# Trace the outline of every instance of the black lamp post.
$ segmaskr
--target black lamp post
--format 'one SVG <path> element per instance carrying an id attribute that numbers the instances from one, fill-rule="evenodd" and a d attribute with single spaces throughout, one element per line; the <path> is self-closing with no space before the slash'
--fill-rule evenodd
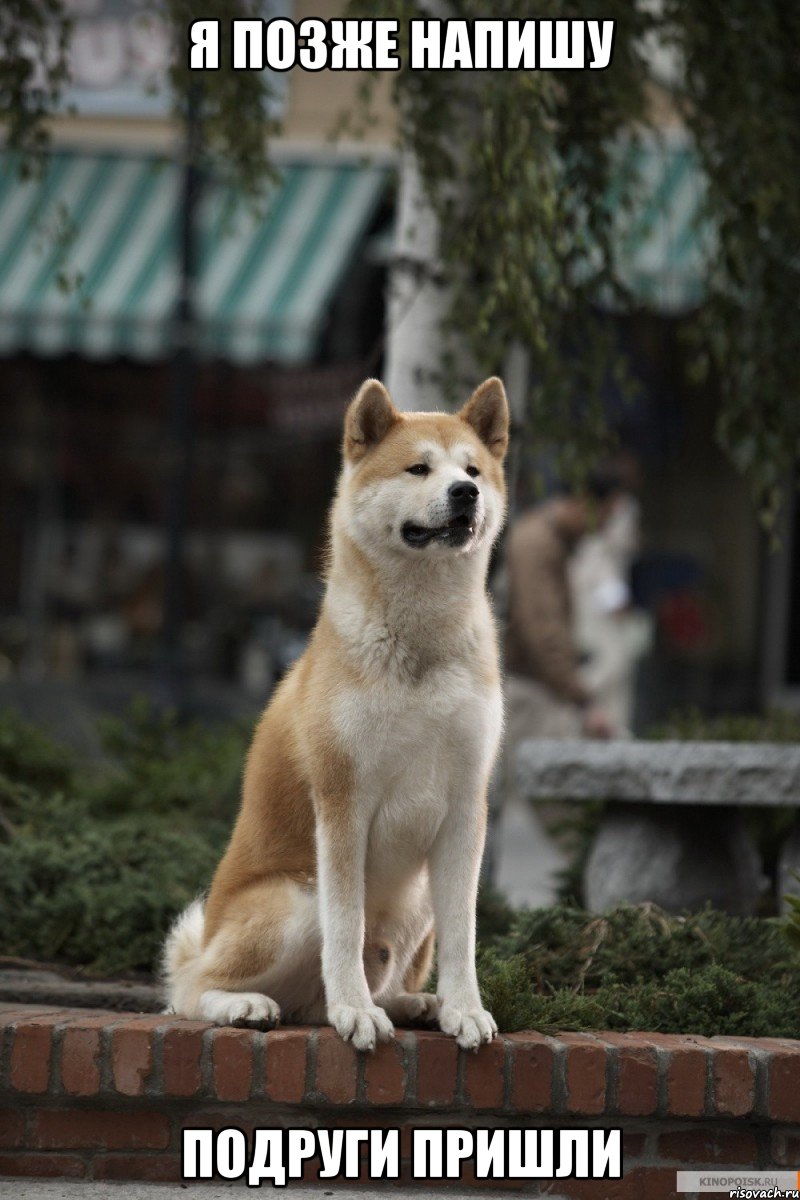
<path id="1" fill-rule="evenodd" d="M 193 413 L 197 371 L 197 351 L 196 286 L 198 257 L 197 214 L 203 177 L 199 164 L 201 144 L 201 96 L 199 84 L 193 83 L 187 97 L 180 203 L 178 215 L 178 297 L 174 316 L 169 381 L 166 437 L 165 508 L 166 560 L 164 588 L 162 645 L 160 667 L 160 690 L 163 703 L 180 714 L 185 711 L 187 700 L 182 645 L 186 603 L 186 575 L 185 552 L 188 523 L 193 431 Z"/>

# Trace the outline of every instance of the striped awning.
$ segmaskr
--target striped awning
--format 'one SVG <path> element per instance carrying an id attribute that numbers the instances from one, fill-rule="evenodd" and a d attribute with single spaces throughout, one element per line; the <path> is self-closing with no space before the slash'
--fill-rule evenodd
<path id="1" fill-rule="evenodd" d="M 8 154 L 0 160 L 0 355 L 22 350 L 51 355 L 72 351 L 91 357 L 159 358 L 170 350 L 178 277 L 179 171 L 175 164 L 144 158 L 58 152 L 49 157 L 43 175 L 22 181 L 15 162 Z M 266 360 L 297 364 L 314 356 L 334 294 L 368 229 L 388 182 L 386 167 L 335 162 L 286 164 L 277 183 L 257 209 L 232 189 L 215 182 L 206 185 L 199 210 L 198 347 L 202 353 L 245 363 Z"/>
<path id="2" fill-rule="evenodd" d="M 626 180 L 631 184 L 630 204 L 625 207 L 615 204 L 612 195 L 617 263 L 619 274 L 635 301 L 658 312 L 676 314 L 690 310 L 702 302 L 709 259 L 714 251 L 714 232 L 703 219 L 704 181 L 696 155 L 686 135 L 677 132 L 671 136 L 645 137 L 629 140 L 621 148 L 619 167 L 619 184 Z"/>

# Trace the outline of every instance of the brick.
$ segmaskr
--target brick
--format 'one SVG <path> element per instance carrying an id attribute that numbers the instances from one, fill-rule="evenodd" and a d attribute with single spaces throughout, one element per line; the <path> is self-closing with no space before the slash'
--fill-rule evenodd
<path id="1" fill-rule="evenodd" d="M 419 1105 L 431 1107 L 448 1105 L 453 1102 L 456 1090 L 458 1057 L 459 1053 L 455 1039 L 440 1033 L 423 1031 L 416 1034 L 416 1055 L 417 1065 L 416 1088 L 416 1098 Z M 466 1058 L 473 1056 L 467 1053 Z"/>
<path id="2" fill-rule="evenodd" d="M 386 1119 L 381 1119 L 382 1114 L 360 1118 L 346 1114 L 342 1114 L 341 1118 L 337 1115 L 335 1128 L 368 1130 L 379 1129 L 384 1131 L 388 1129 L 398 1129 L 400 1134 L 400 1160 L 410 1159 L 412 1155 L 412 1129 L 425 1126 L 406 1124 L 403 1120 L 395 1122 L 387 1115 Z M 369 1143 L 361 1141 L 359 1145 L 359 1155 L 361 1159 L 367 1159 L 369 1151 Z M 444 1118 L 441 1123 L 441 1128 L 447 1125 L 448 1119 Z M 437 1121 L 435 1127 L 440 1127 Z"/>
<path id="3" fill-rule="evenodd" d="M 631 1191 L 630 1196 L 636 1200 L 686 1200 L 685 1193 L 678 1193 L 676 1189 L 676 1175 L 674 1169 L 650 1167 L 632 1172 L 630 1177 L 632 1186 L 639 1185 L 639 1191 Z"/>
<path id="4" fill-rule="evenodd" d="M 316 1156 L 308 1159 L 304 1159 L 302 1165 L 302 1176 L 300 1181 L 297 1181 L 302 1185 L 312 1183 L 316 1184 L 321 1183 L 324 1185 L 329 1182 L 327 1179 L 320 1180 L 320 1173 L 323 1169 L 323 1163 L 320 1157 Z M 359 1179 L 352 1181 L 355 1183 L 360 1182 L 361 1170 L 361 1166 L 359 1163 Z"/>
<path id="5" fill-rule="evenodd" d="M 150 1182 L 181 1182 L 183 1178 L 181 1160 L 179 1155 L 121 1154 L 96 1155 L 93 1161 L 94 1179 L 99 1180 L 138 1180 Z"/>
<path id="6" fill-rule="evenodd" d="M 25 1125 L 23 1113 L 18 1109 L 0 1108 L 0 1147 L 7 1149 L 21 1147 L 24 1143 L 24 1129 Z"/>
<path id="7" fill-rule="evenodd" d="M 714 1039 L 714 1043 L 742 1045 L 751 1050 L 755 1049 L 775 1053 L 795 1055 L 800 1053 L 800 1039 L 764 1037 L 750 1039 L 742 1038 L 728 1038 L 720 1037 Z"/>
<path id="8" fill-rule="evenodd" d="M 152 1028 L 129 1025 L 112 1030 L 111 1059 L 114 1088 L 120 1094 L 130 1096 L 139 1096 L 143 1094 L 153 1065 L 153 1044 L 154 1032 Z"/>
<path id="9" fill-rule="evenodd" d="M 787 1122 L 800 1121 L 800 1046 L 792 1050 L 776 1050 L 771 1054 L 769 1066 L 769 1116 L 774 1119 Z"/>
<path id="10" fill-rule="evenodd" d="M 214 1030 L 211 1052 L 213 1089 L 217 1098 L 224 1101 L 241 1101 L 249 1098 L 253 1081 L 253 1062 L 254 1034 L 248 1029 L 222 1028 Z"/>
<path id="11" fill-rule="evenodd" d="M 18 1022 L 42 1016 L 50 1016 L 63 1013 L 65 1010 L 57 1006 L 35 1005 L 22 1005 L 11 1002 L 0 1003 L 0 1032 L 5 1028 Z"/>
<path id="12" fill-rule="evenodd" d="M 120 1014 L 107 1009 L 95 1008 L 67 1008 L 63 1008 L 45 1010 L 34 1018 L 37 1022 L 43 1020 L 48 1020 L 64 1028 L 93 1026 L 119 1022 Z"/>
<path id="13" fill-rule="evenodd" d="M 624 1131 L 622 1139 L 623 1163 L 627 1162 L 630 1158 L 641 1158 L 644 1153 L 646 1145 L 646 1135 L 643 1133 Z"/>
<path id="14" fill-rule="evenodd" d="M 565 1197 L 569 1200 L 685 1200 L 685 1196 L 676 1192 L 676 1174 L 674 1168 L 663 1169 L 641 1166 L 625 1173 L 622 1179 L 608 1180 L 567 1180 L 558 1179 L 547 1189 L 543 1187 L 543 1195 L 550 1190 L 559 1197 Z"/>
<path id="15" fill-rule="evenodd" d="M 46 1110 L 38 1109 L 32 1115 L 31 1145 L 38 1149 L 143 1149 L 164 1150 L 169 1142 L 169 1119 L 162 1113 L 85 1110 Z"/>
<path id="16" fill-rule="evenodd" d="M 296 1178 L 292 1178 L 285 1190 L 289 1193 L 294 1190 L 302 1189 L 299 1195 L 303 1196 L 307 1185 L 319 1183 L 324 1190 L 321 1195 L 333 1196 L 339 1194 L 331 1189 L 331 1185 L 341 1184 L 342 1180 L 329 1178 L 320 1179 L 320 1173 L 324 1168 L 320 1157 L 314 1155 L 309 1158 L 304 1158 L 300 1164 L 301 1174 Z M 357 1166 L 359 1174 L 347 1182 L 347 1187 L 352 1187 L 367 1180 L 363 1173 L 364 1168 L 360 1159 Z M 277 1195 L 282 1193 L 273 1191 L 271 1182 L 265 1178 L 259 1185 L 262 1193 Z M 313 1192 L 309 1189 L 310 1194 L 308 1200 L 314 1195 L 320 1194 L 315 1188 Z M 344 1170 L 344 1152 L 341 1169 Z"/>
<path id="17" fill-rule="evenodd" d="M 704 1115 L 706 1111 L 706 1093 L 710 1052 L 714 1051 L 717 1041 L 694 1035 L 650 1033 L 641 1036 L 656 1048 L 666 1052 L 664 1112 L 668 1115 L 683 1117 L 695 1117 Z"/>
<path id="18" fill-rule="evenodd" d="M 511 1076 L 510 1107 L 512 1111 L 528 1113 L 544 1113 L 553 1111 L 553 1075 L 555 1056 L 552 1043 L 543 1036 L 527 1033 L 511 1034 L 507 1039 L 511 1049 Z"/>
<path id="19" fill-rule="evenodd" d="M 672 1051 L 669 1057 L 666 1074 L 666 1110 L 669 1115 L 681 1117 L 700 1117 L 705 1112 L 707 1072 L 707 1054 L 698 1047 L 684 1046 Z"/>
<path id="20" fill-rule="evenodd" d="M 763 1038 L 720 1035 L 705 1039 L 698 1039 L 706 1042 L 711 1049 L 715 1051 L 733 1049 L 749 1051 L 768 1050 L 798 1050 L 798 1043 L 787 1039 Z"/>
<path id="21" fill-rule="evenodd" d="M 550 1186 L 559 1200 L 564 1197 L 574 1200 L 642 1200 L 642 1180 L 639 1172 L 634 1172 L 632 1178 L 629 1174 L 621 1179 L 607 1179 L 603 1180 L 593 1179 L 582 1180 L 557 1178 Z M 666 1193 L 658 1199 L 663 1200 Z"/>
<path id="22" fill-rule="evenodd" d="M 606 1084 L 606 1052 L 603 1046 L 590 1038 L 579 1034 L 562 1034 L 559 1039 L 566 1047 L 566 1111 L 573 1114 L 594 1115 L 603 1113 L 605 1106 Z"/>
<path id="23" fill-rule="evenodd" d="M 617 1048 L 617 1072 L 616 1103 L 617 1111 L 624 1116 L 647 1116 L 656 1112 L 658 1105 L 658 1065 L 655 1049 L 647 1037 L 635 1034 L 622 1034 L 602 1033 L 603 1040 Z"/>
<path id="24" fill-rule="evenodd" d="M 400 1150 L 401 1160 L 409 1160 L 412 1158 L 413 1146 L 413 1137 L 414 1129 L 420 1127 L 417 1125 L 404 1124 L 399 1125 L 400 1131 Z"/>
<path id="25" fill-rule="evenodd" d="M 477 1176 L 473 1164 L 466 1161 L 462 1164 L 459 1190 L 470 1188 L 481 1189 L 476 1194 L 484 1197 L 489 1191 L 508 1192 L 514 1194 L 520 1194 L 526 1186 L 527 1181 L 509 1178 L 490 1179 Z M 419 1188 L 420 1181 L 409 1174 L 404 1181 L 407 1185 Z"/>
<path id="26" fill-rule="evenodd" d="M 800 1169 L 800 1129 L 780 1129 L 772 1131 L 770 1165 Z"/>
<path id="27" fill-rule="evenodd" d="M 326 1028 L 319 1030 L 317 1048 L 315 1090 L 322 1098 L 332 1104 L 340 1105 L 352 1103 L 356 1100 L 357 1072 L 357 1052 L 337 1035 L 333 1029 Z"/>
<path id="28" fill-rule="evenodd" d="M 246 1119 L 241 1116 L 241 1109 L 233 1117 L 230 1110 L 223 1107 L 217 1110 L 207 1111 L 193 1109 L 180 1118 L 179 1128 L 181 1132 L 185 1129 L 194 1129 L 207 1128 L 217 1132 L 229 1128 L 233 1125 L 242 1130 L 247 1138 L 252 1137 L 253 1131 L 257 1126 L 270 1126 L 273 1122 L 255 1116 L 250 1119 Z"/>
<path id="29" fill-rule="evenodd" d="M 299 1103 L 305 1095 L 306 1056 L 308 1037 L 308 1031 L 304 1029 L 272 1031 L 266 1035 L 266 1056 L 265 1091 L 270 1100 L 286 1103 Z"/>
<path id="30" fill-rule="evenodd" d="M 187 1097 L 196 1095 L 202 1087 L 202 1068 L 203 1034 L 210 1026 L 204 1023 L 182 1022 L 171 1025 L 164 1031 L 162 1043 L 163 1075 L 163 1086 L 166 1096 Z"/>
<path id="31" fill-rule="evenodd" d="M 63 1031 L 75 1029 L 96 1029 L 100 1030 L 111 1025 L 120 1024 L 120 1014 L 111 1011 L 89 1010 L 66 1010 L 67 1014 L 66 1018 L 59 1021 Z"/>
<path id="32" fill-rule="evenodd" d="M 52 1057 L 52 1038 L 53 1028 L 63 1017 L 58 1013 L 47 1016 L 29 1018 L 18 1023 L 14 1031 L 10 1063 L 10 1080 L 12 1088 L 23 1093 L 42 1094 L 48 1090 Z"/>
<path id="33" fill-rule="evenodd" d="M 93 1096 L 100 1090 L 101 1074 L 101 1050 L 100 1029 L 89 1027 L 87 1028 L 65 1028 L 62 1039 L 60 1063 L 60 1074 L 63 1087 L 68 1094 L 76 1096 Z"/>
<path id="34" fill-rule="evenodd" d="M 754 1134 L 746 1130 L 736 1131 L 710 1127 L 705 1129 L 689 1128 L 659 1135 L 658 1143 L 658 1156 L 664 1160 L 690 1164 L 730 1166 L 744 1165 L 754 1167 L 758 1162 L 758 1149 Z"/>
<path id="35" fill-rule="evenodd" d="M 76 1156 L 32 1153 L 27 1152 L 19 1154 L 0 1154 L 0 1176 L 67 1178 L 81 1178 L 85 1176 L 86 1170 L 84 1161 Z"/>
<path id="36" fill-rule="evenodd" d="M 398 1034 L 393 1041 L 378 1044 L 375 1050 L 365 1057 L 364 1076 L 367 1102 L 376 1105 L 400 1104 L 405 1100 L 406 1086 L 406 1073 L 404 1061 L 404 1043 L 402 1034 Z"/>
<path id="37" fill-rule="evenodd" d="M 474 1110 L 502 1109 L 504 1097 L 504 1072 L 506 1053 L 506 1044 L 503 1038 L 496 1038 L 490 1043 L 481 1045 L 476 1053 L 463 1053 L 463 1084 L 465 1100 Z"/>
<path id="38" fill-rule="evenodd" d="M 726 1048 L 725 1050 L 716 1049 L 713 1056 L 712 1072 L 713 1080 L 713 1108 L 716 1113 L 723 1116 L 741 1117 L 753 1112 L 755 1100 L 755 1073 L 754 1068 L 745 1049 Z"/>

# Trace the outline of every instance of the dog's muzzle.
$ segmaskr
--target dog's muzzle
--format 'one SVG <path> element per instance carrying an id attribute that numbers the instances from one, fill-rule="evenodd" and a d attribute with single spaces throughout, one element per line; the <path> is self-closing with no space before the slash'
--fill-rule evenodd
<path id="1" fill-rule="evenodd" d="M 480 493 L 478 487 L 470 481 L 460 481 L 450 485 L 448 492 L 448 505 L 450 516 L 442 526 L 423 526 L 407 521 L 402 527 L 401 532 L 404 542 L 413 547 L 422 548 L 435 541 L 458 548 L 466 544 L 474 535 L 477 529 L 477 505 Z"/>

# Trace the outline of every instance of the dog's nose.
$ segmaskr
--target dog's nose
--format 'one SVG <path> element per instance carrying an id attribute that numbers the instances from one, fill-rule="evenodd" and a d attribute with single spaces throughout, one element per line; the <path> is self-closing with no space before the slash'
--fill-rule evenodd
<path id="1" fill-rule="evenodd" d="M 448 494 L 452 507 L 462 510 L 466 510 L 473 506 L 476 502 L 479 494 L 479 488 L 472 482 L 467 480 L 465 481 L 459 481 L 451 484 L 448 490 Z"/>

